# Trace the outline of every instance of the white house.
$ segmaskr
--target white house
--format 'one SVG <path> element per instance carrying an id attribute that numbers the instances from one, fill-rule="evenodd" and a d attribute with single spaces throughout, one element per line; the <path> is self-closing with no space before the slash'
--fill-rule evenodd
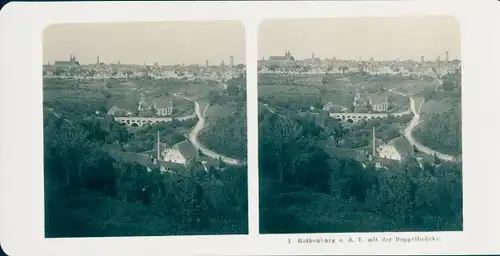
<path id="1" fill-rule="evenodd" d="M 400 161 L 401 161 L 407 157 L 412 155 L 413 151 L 413 148 L 409 142 L 403 137 L 398 137 L 388 142 L 387 144 L 381 145 L 378 148 L 378 157 L 391 160 Z"/>
<path id="2" fill-rule="evenodd" d="M 186 166 L 188 166 L 196 162 L 198 158 L 198 150 L 192 145 L 190 141 L 185 140 L 176 144 L 171 148 L 167 148 L 162 151 L 162 155 L 163 161 L 179 164 Z"/>
<path id="3" fill-rule="evenodd" d="M 378 156 L 382 158 L 389 159 L 393 160 L 400 161 L 402 160 L 402 156 L 396 149 L 396 148 L 391 145 L 387 144 L 385 145 L 381 145 L 378 149 Z"/>

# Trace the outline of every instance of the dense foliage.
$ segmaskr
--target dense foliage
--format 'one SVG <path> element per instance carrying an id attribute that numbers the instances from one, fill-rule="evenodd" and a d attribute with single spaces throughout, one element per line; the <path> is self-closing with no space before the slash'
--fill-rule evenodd
<path id="1" fill-rule="evenodd" d="M 228 115 L 220 116 L 209 116 L 206 120 L 207 123 L 205 128 L 199 133 L 199 139 L 206 147 L 215 151 L 223 155 L 240 159 L 247 159 L 247 126 L 246 89 L 235 84 L 229 84 L 225 94 L 221 94 L 213 92 L 210 97 L 210 101 L 211 107 L 218 106 L 224 108 L 234 109 L 235 110 Z"/>
<path id="2" fill-rule="evenodd" d="M 162 174 L 154 166 L 150 166 L 152 171 L 148 172 L 145 166 L 125 160 L 112 158 L 102 146 L 109 143 L 123 144 L 132 137 L 124 127 L 101 119 L 81 120 L 59 118 L 54 113 L 45 115 L 44 132 L 46 237 L 76 237 L 158 235 L 215 234 L 247 233 L 247 200 L 246 169 L 229 167 L 222 173 L 213 173 L 209 176 L 205 175 L 187 175 L 199 172 L 186 170 L 186 175 Z M 155 126 L 143 133 L 155 133 Z M 167 128 L 161 132 L 167 133 Z"/>
<path id="3" fill-rule="evenodd" d="M 143 152 L 148 151 L 153 149 L 157 141 L 158 131 L 160 135 L 160 141 L 167 144 L 170 147 L 186 139 L 185 135 L 187 130 L 195 125 L 198 119 L 192 119 L 181 121 L 175 119 L 170 122 L 157 124 L 152 126 L 146 125 L 137 130 L 133 135 L 135 135 L 127 143 L 124 147 L 127 151 L 136 152 Z"/>
<path id="4" fill-rule="evenodd" d="M 365 167 L 355 160 L 328 154 L 319 146 L 318 142 L 328 136 L 346 139 L 359 128 L 351 127 L 352 131 L 348 132 L 342 125 L 334 121 L 323 123 L 310 119 L 297 120 L 289 116 L 282 117 L 262 109 L 259 112 L 259 164 L 260 186 L 260 231 L 266 233 L 283 233 L 340 232 L 462 230 L 462 179 L 460 164 L 442 163 L 438 165 L 424 164 L 423 169 L 413 160 L 408 160 L 387 170 L 376 170 L 370 163 Z"/>
<path id="5" fill-rule="evenodd" d="M 420 141 L 431 148 L 452 155 L 461 155 L 462 149 L 462 136 L 461 93 L 461 74 L 459 69 L 455 72 L 447 75 L 443 77 L 442 91 L 426 91 L 423 96 L 426 102 L 436 102 L 440 103 L 442 109 L 430 109 L 428 115 L 424 115 L 423 122 L 414 132 L 415 137 Z"/>
<path id="6" fill-rule="evenodd" d="M 434 114 L 424 121 L 422 128 L 418 129 L 414 132 L 415 136 L 423 143 L 433 149 L 446 153 L 454 155 L 460 155 L 462 151 L 462 136 L 461 113 L 461 106 L 459 105 L 447 110 L 443 113 Z"/>

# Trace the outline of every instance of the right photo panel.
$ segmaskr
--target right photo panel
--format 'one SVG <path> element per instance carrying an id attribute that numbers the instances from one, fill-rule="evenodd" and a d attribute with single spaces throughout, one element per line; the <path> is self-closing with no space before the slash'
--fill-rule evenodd
<path id="1" fill-rule="evenodd" d="M 459 21 L 450 16 L 379 17 L 267 20 L 259 26 L 259 41 L 258 82 L 260 234 L 424 231 L 459 231 L 463 229 L 462 206 L 461 49 Z"/>

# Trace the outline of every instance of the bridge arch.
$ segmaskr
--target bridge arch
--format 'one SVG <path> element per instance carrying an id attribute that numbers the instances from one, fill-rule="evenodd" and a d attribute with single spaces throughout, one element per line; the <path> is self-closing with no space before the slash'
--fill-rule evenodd
<path id="1" fill-rule="evenodd" d="M 115 117 L 114 120 L 119 123 L 124 123 L 129 126 L 140 127 L 147 124 L 151 125 L 171 122 L 173 119 L 170 117 L 140 117 L 136 116 L 134 117 Z M 182 118 L 182 120 L 186 120 L 196 118 L 195 114 L 191 116 L 187 116 Z"/>

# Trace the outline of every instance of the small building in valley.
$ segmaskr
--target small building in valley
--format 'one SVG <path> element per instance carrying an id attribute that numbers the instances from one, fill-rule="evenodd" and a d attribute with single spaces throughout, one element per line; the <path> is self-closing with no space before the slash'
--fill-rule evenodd
<path id="1" fill-rule="evenodd" d="M 161 99 L 154 99 L 153 102 L 153 107 L 156 111 L 156 114 L 159 116 L 171 116 L 173 113 L 173 101 L 170 99 L 165 99 L 159 98 Z"/>
<path id="2" fill-rule="evenodd" d="M 405 138 L 401 136 L 396 138 L 392 140 L 387 143 L 376 143 L 375 130 L 373 127 L 372 148 L 372 159 L 377 169 L 386 168 L 389 166 L 396 164 L 413 156 L 413 148 L 409 142 Z"/>
<path id="3" fill-rule="evenodd" d="M 198 150 L 194 147 L 190 141 L 186 139 L 186 140 L 180 142 L 176 144 L 171 148 L 166 148 L 161 151 L 161 157 L 163 161 L 180 164 L 186 167 L 190 166 L 198 161 Z"/>
<path id="4" fill-rule="evenodd" d="M 374 112 L 386 112 L 388 109 L 389 104 L 388 100 L 388 96 L 375 95 L 371 95 L 370 97 L 369 95 L 369 103 L 371 107 Z"/>

